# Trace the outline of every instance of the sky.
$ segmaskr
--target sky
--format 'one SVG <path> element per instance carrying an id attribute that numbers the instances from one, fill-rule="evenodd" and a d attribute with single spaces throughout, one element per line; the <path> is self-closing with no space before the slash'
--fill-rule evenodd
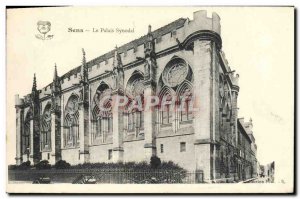
<path id="1" fill-rule="evenodd" d="M 80 65 L 82 56 L 81 48 L 85 49 L 87 60 L 90 60 L 130 41 L 145 35 L 149 24 L 151 24 L 153 31 L 181 17 L 192 19 L 194 11 L 207 10 L 209 17 L 213 11 L 221 17 L 221 35 L 223 43 L 222 51 L 224 51 L 230 67 L 240 75 L 239 83 L 240 89 L 238 99 L 239 117 L 244 117 L 247 122 L 251 117 L 253 121 L 253 130 L 258 148 L 257 157 L 261 164 L 266 164 L 274 161 L 277 166 L 279 176 L 288 181 L 292 175 L 293 139 L 294 131 L 293 127 L 294 119 L 294 38 L 293 19 L 294 14 L 292 8 L 266 7 L 228 7 L 224 8 L 218 7 L 154 7 L 150 8 L 124 7 L 104 8 L 106 7 L 82 8 L 64 8 L 30 9 L 9 10 L 7 14 L 7 98 L 7 163 L 12 165 L 15 161 L 15 118 L 14 97 L 16 93 L 22 97 L 31 91 L 33 75 L 36 72 L 38 89 L 42 88 L 52 82 L 54 65 L 56 62 L 58 69 L 58 74 L 61 75 Z M 90 33 L 69 33 L 67 28 L 93 28 L 91 27 L 122 28 L 134 28 L 134 33 L 127 34 L 107 33 L 96 34 Z M 52 40 L 43 41 L 35 38 L 37 33 L 36 24 L 38 20 L 46 20 L 52 23 L 51 31 L 54 35 Z"/>

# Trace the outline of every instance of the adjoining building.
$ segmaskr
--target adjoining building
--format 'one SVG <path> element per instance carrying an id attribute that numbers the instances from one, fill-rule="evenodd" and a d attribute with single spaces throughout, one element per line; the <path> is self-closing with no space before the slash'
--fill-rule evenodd
<path id="1" fill-rule="evenodd" d="M 251 118 L 249 122 L 245 122 L 243 118 L 239 118 L 238 121 L 238 131 L 237 144 L 237 148 L 239 152 L 237 168 L 238 178 L 243 180 L 251 178 L 256 178 L 257 176 L 257 158 L 256 160 L 257 147 L 254 136 L 252 130 L 253 126 Z"/>
<path id="2" fill-rule="evenodd" d="M 266 165 L 261 165 L 262 168 L 260 169 L 262 170 L 261 173 L 263 176 L 264 177 L 266 178 L 266 182 L 269 183 L 274 183 L 275 179 L 275 163 L 274 161 Z"/>
<path id="3" fill-rule="evenodd" d="M 47 159 L 52 164 L 62 159 L 72 164 L 104 162 L 132 162 L 149 161 L 151 156 L 156 155 L 163 161 L 173 161 L 188 170 L 203 172 L 205 181 L 240 180 L 256 175 L 254 166 L 256 151 L 255 140 L 250 126 L 238 119 L 237 99 L 239 91 L 238 81 L 239 77 L 229 66 L 222 49 L 220 18 L 216 13 L 212 13 L 212 17 L 208 17 L 206 11 L 199 11 L 194 13 L 193 19 L 181 18 L 152 32 L 150 25 L 147 35 L 128 43 L 105 54 L 87 62 L 83 50 L 82 65 L 59 77 L 55 65 L 53 82 L 41 89 L 37 89 L 36 77 L 34 77 L 32 92 L 23 98 L 16 97 L 16 121 L 17 125 L 16 148 L 16 164 L 29 160 L 34 163 Z M 160 100 L 165 99 L 170 103 L 154 106 L 150 112 L 131 107 L 137 103 L 137 99 L 148 99 L 149 96 L 158 96 Z M 130 99 L 127 104 L 118 109 L 113 109 L 112 100 L 120 96 L 126 96 Z M 104 104 L 105 110 L 98 106 L 101 100 Z M 190 107 L 195 106 L 197 111 L 181 107 Z M 181 96 L 189 96 L 185 101 L 181 100 Z"/>

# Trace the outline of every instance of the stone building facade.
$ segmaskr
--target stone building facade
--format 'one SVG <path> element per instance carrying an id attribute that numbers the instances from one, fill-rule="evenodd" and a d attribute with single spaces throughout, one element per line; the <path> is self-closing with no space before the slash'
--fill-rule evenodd
<path id="1" fill-rule="evenodd" d="M 258 162 L 256 158 L 257 150 L 257 146 L 255 142 L 255 138 L 254 138 L 252 129 L 253 127 L 252 120 L 251 118 L 249 122 L 245 122 L 243 118 L 239 118 L 238 121 L 238 129 L 237 148 L 239 153 L 238 157 L 237 166 L 237 170 L 238 178 L 243 180 L 251 178 L 256 178 L 257 176 L 257 162 Z"/>
<path id="2" fill-rule="evenodd" d="M 150 25 L 147 35 L 130 42 L 103 55 L 87 62 L 85 58 L 85 50 L 78 61 L 82 60 L 81 65 L 63 75 L 59 76 L 55 65 L 53 82 L 38 91 L 35 76 L 31 93 L 23 98 L 16 95 L 16 117 L 17 129 L 16 164 L 29 160 L 34 163 L 47 159 L 52 164 L 61 159 L 65 160 L 74 165 L 79 163 L 149 161 L 151 156 L 156 155 L 163 161 L 172 161 L 189 170 L 203 170 L 205 180 L 209 181 L 224 178 L 233 179 L 238 177 L 237 161 L 238 153 L 238 114 L 237 101 L 239 90 L 238 81 L 239 75 L 234 73 L 229 66 L 222 49 L 220 18 L 216 13 L 212 13 L 212 17 L 208 17 L 206 11 L 199 11 L 194 13 L 193 19 L 181 18 L 152 32 Z M 159 104 L 146 111 L 135 108 L 140 98 L 143 103 L 152 96 L 156 96 L 169 102 L 164 105 Z M 120 96 L 127 96 L 130 102 L 117 109 L 112 108 L 113 101 Z M 192 111 L 188 108 L 180 109 L 180 107 L 192 107 L 199 111 Z M 180 100 L 182 96 L 190 96 L 185 100 Z M 105 109 L 98 106 L 101 101 Z"/>

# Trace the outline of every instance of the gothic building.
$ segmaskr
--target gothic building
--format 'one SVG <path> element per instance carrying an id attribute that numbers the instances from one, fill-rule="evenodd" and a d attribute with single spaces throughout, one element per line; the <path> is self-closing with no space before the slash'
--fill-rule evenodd
<path id="1" fill-rule="evenodd" d="M 239 169 L 245 168 L 236 166 L 245 164 L 241 162 L 241 147 L 245 146 L 239 145 L 239 127 L 237 101 L 239 90 L 238 80 L 240 75 L 234 73 L 229 66 L 222 49 L 220 18 L 216 13 L 212 13 L 212 17 L 207 17 L 206 11 L 199 11 L 194 13 L 193 19 L 181 18 L 152 32 L 150 25 L 147 35 L 130 42 L 94 59 L 87 62 L 85 56 L 86 51 L 82 50 L 81 65 L 63 75 L 59 76 L 55 64 L 53 82 L 38 91 L 35 75 L 33 83 L 32 92 L 23 98 L 16 95 L 16 121 L 17 129 L 16 164 L 29 160 L 34 164 L 42 160 L 47 160 L 52 164 L 62 159 L 74 165 L 79 163 L 149 161 L 151 156 L 156 155 L 163 161 L 172 161 L 189 170 L 201 170 L 204 174 L 204 180 L 216 180 L 221 178 L 232 179 L 239 179 Z M 160 100 L 165 99 L 168 103 L 156 105 L 147 110 L 135 108 L 139 100 L 143 105 L 150 96 L 157 96 Z M 112 108 L 113 100 L 120 96 L 125 96 L 130 100 L 121 107 L 116 109 Z M 182 96 L 189 96 L 184 100 L 180 100 Z M 192 111 L 191 106 L 198 111 Z M 247 136 L 245 132 L 240 135 Z M 101 100 L 103 107 L 99 105 Z"/>

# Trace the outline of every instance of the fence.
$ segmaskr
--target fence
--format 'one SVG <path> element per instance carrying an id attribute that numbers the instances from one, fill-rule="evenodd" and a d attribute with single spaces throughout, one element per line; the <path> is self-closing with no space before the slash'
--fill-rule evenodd
<path id="1" fill-rule="evenodd" d="M 52 183 L 85 183 L 81 180 L 86 177 L 93 178 L 97 183 L 114 184 L 155 184 L 153 183 L 162 184 L 169 184 L 173 183 L 177 184 L 181 183 L 188 184 L 203 183 L 203 172 L 201 171 L 188 172 L 184 171 L 168 170 L 163 171 L 159 170 L 140 171 L 128 170 L 118 170 L 112 171 L 93 169 L 69 169 L 57 170 L 53 169 L 47 170 L 36 170 L 32 169 L 30 170 L 8 170 L 8 177 L 10 182 L 17 181 L 24 181 L 31 182 L 39 178 L 44 177 L 49 177 Z"/>

